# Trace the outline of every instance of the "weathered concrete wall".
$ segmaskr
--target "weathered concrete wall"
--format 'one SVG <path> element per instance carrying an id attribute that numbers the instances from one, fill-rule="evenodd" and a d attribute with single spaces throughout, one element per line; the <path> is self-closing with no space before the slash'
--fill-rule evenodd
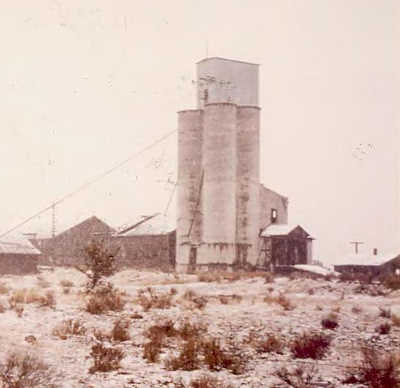
<path id="1" fill-rule="evenodd" d="M 199 109 L 203 109 L 207 103 L 220 103 L 229 102 L 244 106 L 258 106 L 258 84 L 259 65 L 250 63 L 220 58 L 207 58 L 197 63 L 198 101 L 197 105 Z"/>
<path id="2" fill-rule="evenodd" d="M 247 262 L 255 265 L 257 260 L 258 252 L 259 231 L 257 227 L 259 220 L 260 205 L 259 172 L 260 159 L 259 142 L 260 120 L 260 109 L 257 107 L 238 107 L 237 114 L 237 197 L 236 205 L 237 207 L 237 229 L 236 233 L 237 253 L 237 258 L 238 262 L 243 264 Z"/>
<path id="3" fill-rule="evenodd" d="M 209 104 L 205 106 L 204 121 L 203 154 L 203 163 L 204 174 L 202 204 L 203 224 L 203 242 L 210 251 L 210 255 L 204 254 L 211 260 L 215 260 L 215 253 L 214 244 L 235 244 L 236 240 L 236 178 L 237 154 L 236 150 L 237 106 L 233 104 L 225 103 L 221 104 Z M 227 262 L 234 262 L 235 258 L 234 250 L 229 249 L 223 256 Z M 203 253 L 205 247 L 201 247 Z"/>
<path id="4" fill-rule="evenodd" d="M 259 216 L 260 229 L 263 229 L 271 223 L 271 209 L 277 209 L 277 217 L 276 224 L 288 224 L 288 199 L 285 197 L 267 188 L 260 184 L 260 200 L 261 204 Z"/>
<path id="5" fill-rule="evenodd" d="M 199 200 L 202 172 L 202 154 L 203 132 L 203 111 L 199 110 L 186 110 L 178 113 L 178 181 L 177 196 L 178 200 L 177 219 L 177 266 L 187 266 L 189 262 L 190 247 L 189 243 L 200 243 L 201 239 L 202 218 L 200 212 L 200 205 Z"/>

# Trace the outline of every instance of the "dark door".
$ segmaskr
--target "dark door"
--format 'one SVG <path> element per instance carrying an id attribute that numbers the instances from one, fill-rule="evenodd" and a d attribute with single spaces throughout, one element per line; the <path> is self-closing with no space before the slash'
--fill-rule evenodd
<path id="1" fill-rule="evenodd" d="M 197 248 L 195 247 L 191 247 L 190 251 L 189 260 L 189 272 L 194 272 L 196 268 L 197 256 Z"/>

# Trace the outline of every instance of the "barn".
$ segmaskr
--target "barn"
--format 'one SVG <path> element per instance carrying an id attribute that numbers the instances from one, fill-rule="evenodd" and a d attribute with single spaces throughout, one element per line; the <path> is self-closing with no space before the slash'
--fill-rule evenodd
<path id="1" fill-rule="evenodd" d="M 36 248 L 27 240 L 20 240 L 16 241 L 0 241 L 0 274 L 9 274 L 22 275 L 37 272 L 37 267 L 41 252 Z"/>
<path id="2" fill-rule="evenodd" d="M 115 232 L 114 229 L 95 216 L 93 216 L 80 223 L 51 238 L 30 240 L 43 254 L 42 264 L 50 265 L 71 266 L 81 264 L 83 260 L 83 255 L 84 249 L 94 236 L 108 236 Z"/>

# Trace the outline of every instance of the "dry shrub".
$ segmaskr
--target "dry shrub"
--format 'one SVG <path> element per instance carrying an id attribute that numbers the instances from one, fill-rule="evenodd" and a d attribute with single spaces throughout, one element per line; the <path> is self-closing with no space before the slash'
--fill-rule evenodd
<path id="1" fill-rule="evenodd" d="M 10 289 L 7 284 L 3 283 L 5 282 L 0 282 L 0 294 L 3 295 L 8 294 L 10 290 Z"/>
<path id="2" fill-rule="evenodd" d="M 396 388 L 400 387 L 400 358 L 399 354 L 379 353 L 373 347 L 364 347 L 361 349 L 363 358 L 356 374 L 352 374 L 345 379 L 344 383 L 350 383 L 354 384 L 359 383 L 364 384 L 371 388 L 383 388 L 390 387 Z"/>
<path id="3" fill-rule="evenodd" d="M 389 308 L 381 307 L 380 306 L 379 311 L 380 309 L 379 316 L 383 318 L 387 318 L 390 319 L 391 317 L 391 309 Z"/>
<path id="4" fill-rule="evenodd" d="M 190 308 L 191 307 L 196 308 L 200 310 L 203 310 L 207 304 L 207 300 L 204 296 L 199 296 L 195 291 L 191 289 L 187 289 L 184 294 L 183 293 L 182 299 L 187 301 L 191 303 L 186 307 Z"/>
<path id="5" fill-rule="evenodd" d="M 198 324 L 194 324 L 186 321 L 183 325 L 176 330 L 176 334 L 181 338 L 184 340 L 188 340 L 191 338 L 198 337 L 198 338 L 204 333 L 207 331 L 206 327 Z"/>
<path id="6" fill-rule="evenodd" d="M 382 279 L 382 284 L 383 282 L 384 286 L 392 290 L 399 290 L 400 288 L 400 276 L 395 274 L 390 274 L 392 275 L 387 275 L 386 277 Z"/>
<path id="7" fill-rule="evenodd" d="M 16 305 L 14 309 L 18 317 L 21 318 L 23 314 L 24 310 L 24 307 L 20 305 Z"/>
<path id="8" fill-rule="evenodd" d="M 93 359 L 93 366 L 89 370 L 90 373 L 103 372 L 107 372 L 120 369 L 120 361 L 124 358 L 125 354 L 121 349 L 114 347 L 110 346 L 108 347 L 103 344 L 105 343 L 98 343 L 93 346 L 90 354 Z"/>
<path id="9" fill-rule="evenodd" d="M 111 334 L 100 329 L 94 328 L 93 331 L 93 335 L 96 340 L 101 343 L 107 341 L 107 342 L 111 342 Z"/>
<path id="10" fill-rule="evenodd" d="M 27 291 L 26 289 L 17 289 L 19 290 L 15 290 L 9 298 L 8 300 L 10 305 L 10 308 L 15 308 L 17 304 L 25 303 L 25 299 Z"/>
<path id="11" fill-rule="evenodd" d="M 43 277 L 39 276 L 37 278 L 37 283 L 38 287 L 43 288 L 49 288 L 51 286 L 50 282 L 44 279 Z"/>
<path id="12" fill-rule="evenodd" d="M 184 293 L 182 297 L 183 297 L 183 299 L 191 301 L 196 297 L 197 297 L 197 293 L 193 290 L 191 289 L 186 289 Z"/>
<path id="13" fill-rule="evenodd" d="M 32 288 L 33 289 L 19 289 L 14 291 L 8 300 L 11 308 L 15 309 L 17 304 L 24 304 L 37 303 L 41 306 L 54 307 L 56 302 L 55 299 L 54 292 L 50 290 L 47 291 L 45 295 L 38 293 L 36 289 Z"/>
<path id="14" fill-rule="evenodd" d="M 114 323 L 113 330 L 112 328 L 111 334 L 111 338 L 115 341 L 119 341 L 121 342 L 126 341 L 130 339 L 129 327 L 130 325 L 129 321 L 121 319 L 117 319 Z"/>
<path id="15" fill-rule="evenodd" d="M 4 313 L 6 310 L 5 306 L 1 303 L 0 304 L 0 313 Z"/>
<path id="16" fill-rule="evenodd" d="M 143 357 L 149 362 L 154 362 L 158 361 L 162 348 L 165 337 L 172 337 L 177 335 L 176 329 L 174 328 L 174 324 L 172 320 L 166 320 L 165 322 L 149 327 L 144 334 L 149 340 L 149 341 L 145 343 L 143 351 Z"/>
<path id="17" fill-rule="evenodd" d="M 290 370 L 284 366 L 274 372 L 275 376 L 277 377 L 289 386 L 295 388 L 299 388 L 314 387 L 316 383 L 316 375 L 317 369 L 315 365 L 307 366 L 305 365 L 301 367 L 297 366 Z"/>
<path id="18" fill-rule="evenodd" d="M 174 322 L 169 319 L 165 320 L 165 321 L 149 327 L 145 333 L 144 334 L 147 338 L 162 337 L 173 337 L 177 335 L 177 331 L 174 326 Z"/>
<path id="19" fill-rule="evenodd" d="M 30 354 L 19 354 L 14 352 L 8 355 L 4 363 L 0 367 L 0 375 L 1 387 L 8 388 L 21 388 L 44 387 L 51 387 L 52 385 L 50 382 L 51 378 L 48 366 L 35 356 Z"/>
<path id="20" fill-rule="evenodd" d="M 112 287 L 110 283 L 102 287 L 98 287 L 93 290 L 86 304 L 86 311 L 92 314 L 101 314 L 105 312 L 112 311 L 121 311 L 126 303 L 122 297 L 120 292 Z"/>
<path id="21" fill-rule="evenodd" d="M 134 314 L 131 314 L 130 318 L 133 319 L 143 319 L 143 317 L 140 313 L 136 312 L 132 313 Z"/>
<path id="22" fill-rule="evenodd" d="M 359 314 L 363 311 L 361 307 L 357 306 L 353 306 L 351 310 L 354 314 Z"/>
<path id="23" fill-rule="evenodd" d="M 294 339 L 290 345 L 291 352 L 295 358 L 299 358 L 303 359 L 307 358 L 318 359 L 322 359 L 325 355 L 329 348 L 332 338 L 322 333 L 316 333 L 310 332 L 299 335 Z"/>
<path id="24" fill-rule="evenodd" d="M 66 294 L 64 295 L 70 294 L 71 289 L 68 287 L 64 287 L 63 290 L 63 294 Z"/>
<path id="25" fill-rule="evenodd" d="M 137 303 L 142 306 L 144 311 L 148 311 L 153 308 L 164 309 L 168 309 L 172 307 L 172 301 L 173 295 L 170 293 L 156 293 L 150 286 L 145 290 L 139 290 L 138 293 Z"/>
<path id="26" fill-rule="evenodd" d="M 204 357 L 204 361 L 210 370 L 220 370 L 224 368 L 229 369 L 232 373 L 237 374 L 241 374 L 244 370 L 244 364 L 245 360 L 232 352 L 227 352 L 222 349 L 218 340 L 214 338 L 210 338 L 212 339 L 202 341 L 202 350 Z"/>
<path id="27" fill-rule="evenodd" d="M 392 324 L 395 326 L 399 327 L 400 325 L 400 316 L 392 313 L 391 320 L 392 320 Z"/>
<path id="28" fill-rule="evenodd" d="M 321 320 L 321 324 L 323 328 L 333 330 L 337 328 L 339 324 L 338 321 L 338 315 L 334 313 L 331 313 Z"/>
<path id="29" fill-rule="evenodd" d="M 335 279 L 336 277 L 334 274 L 330 273 L 324 276 L 325 280 L 329 282 Z"/>
<path id="30" fill-rule="evenodd" d="M 212 271 L 208 272 L 201 272 L 197 274 L 198 280 L 200 282 L 220 282 L 222 278 L 221 274 L 217 272 L 213 272 Z"/>
<path id="31" fill-rule="evenodd" d="M 74 287 L 74 283 L 73 282 L 69 280 L 64 279 L 60 281 L 60 283 L 61 287 L 66 288 Z"/>
<path id="32" fill-rule="evenodd" d="M 282 294 L 279 294 L 279 296 L 274 296 L 268 295 L 264 297 L 264 302 L 269 303 L 274 303 L 278 304 L 283 307 L 284 310 L 287 311 L 293 310 L 295 307 L 292 303 L 287 297 Z"/>
<path id="33" fill-rule="evenodd" d="M 171 295 L 176 295 L 178 292 L 176 288 L 174 287 L 172 287 L 169 291 Z"/>
<path id="34" fill-rule="evenodd" d="M 282 354 L 284 349 L 285 344 L 282 338 L 273 334 L 268 334 L 266 338 L 260 339 L 255 342 L 255 348 L 258 353 L 275 353 Z"/>
<path id="35" fill-rule="evenodd" d="M 274 282 L 275 278 L 273 273 L 269 272 L 267 272 L 263 274 L 264 282 L 266 283 L 270 283 Z"/>
<path id="36" fill-rule="evenodd" d="M 151 339 L 149 342 L 145 343 L 143 350 L 143 358 L 144 358 L 149 362 L 153 363 L 158 361 L 162 348 L 162 342 L 159 340 L 155 339 Z"/>
<path id="37" fill-rule="evenodd" d="M 83 323 L 78 319 L 72 320 L 74 319 L 67 319 L 58 324 L 53 330 L 52 333 L 53 335 L 58 337 L 62 339 L 63 340 L 67 339 L 69 336 L 80 336 L 85 335 L 87 330 Z"/>
<path id="38" fill-rule="evenodd" d="M 196 369 L 200 366 L 200 361 L 198 355 L 200 349 L 200 345 L 196 338 L 191 338 L 183 344 L 183 346 L 178 356 L 176 357 L 172 357 L 167 360 L 165 364 L 166 368 L 170 370 L 176 370 L 180 369 L 182 370 L 191 371 Z"/>
<path id="39" fill-rule="evenodd" d="M 332 307 L 332 312 L 335 313 L 340 313 L 341 309 L 341 306 L 337 306 L 333 308 Z"/>
<path id="40" fill-rule="evenodd" d="M 226 384 L 224 381 L 217 378 L 209 374 L 200 374 L 202 375 L 196 377 L 190 381 L 190 383 L 189 387 L 192 388 L 232 388 L 232 386 Z"/>
<path id="41" fill-rule="evenodd" d="M 231 295 L 218 295 L 218 298 L 221 304 L 228 304 L 239 303 L 242 301 L 243 297 L 239 295 L 235 294 Z"/>
<path id="42" fill-rule="evenodd" d="M 41 303 L 43 298 L 43 295 L 39 293 L 34 289 L 29 289 L 25 294 L 25 303 L 29 304 L 32 303 Z"/>
<path id="43" fill-rule="evenodd" d="M 41 307 L 47 307 L 54 308 L 56 304 L 56 300 L 55 296 L 54 291 L 50 290 L 46 292 L 45 296 L 41 296 L 39 300 L 39 303 Z"/>
<path id="44" fill-rule="evenodd" d="M 385 335 L 390 333 L 391 327 L 390 323 L 386 322 L 379 325 L 375 328 L 375 331 L 382 335 Z"/>

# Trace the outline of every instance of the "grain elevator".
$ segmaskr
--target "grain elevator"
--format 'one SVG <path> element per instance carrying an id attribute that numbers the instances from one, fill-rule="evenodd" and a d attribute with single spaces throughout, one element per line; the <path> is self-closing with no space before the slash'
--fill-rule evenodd
<path id="1" fill-rule="evenodd" d="M 287 223 L 287 198 L 266 189 L 260 184 L 260 111 L 258 95 L 259 91 L 259 65 L 245 62 L 215 57 L 205 59 L 197 63 L 197 109 L 178 111 L 178 182 L 177 215 L 176 268 L 178 272 L 217 268 L 243 267 L 247 265 L 255 266 L 259 257 L 260 231 L 274 222 Z M 275 217 L 271 222 L 270 213 Z"/>

